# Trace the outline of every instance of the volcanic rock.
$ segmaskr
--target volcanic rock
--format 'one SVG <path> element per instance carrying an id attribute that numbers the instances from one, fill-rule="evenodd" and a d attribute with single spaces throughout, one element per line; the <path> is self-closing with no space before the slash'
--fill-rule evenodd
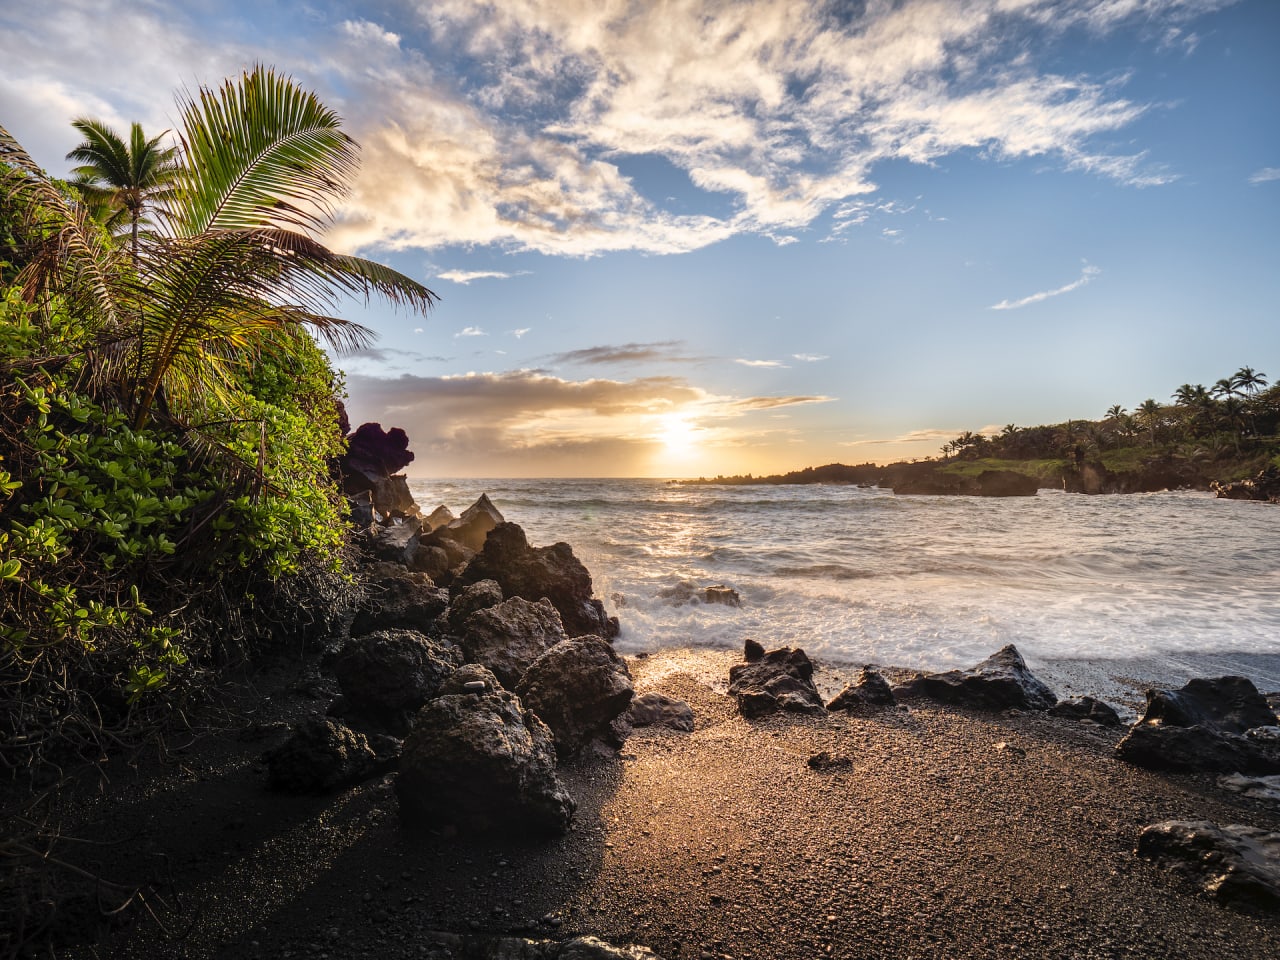
<path id="1" fill-rule="evenodd" d="M 690 706 L 683 701 L 654 692 L 650 692 L 634 697 L 631 703 L 627 715 L 629 723 L 634 727 L 661 726 L 685 732 L 692 732 L 694 728 L 694 715 Z"/>
<path id="2" fill-rule="evenodd" d="M 425 633 L 448 606 L 449 596 L 446 590 L 436 587 L 425 574 L 412 573 L 400 568 L 398 575 L 370 577 L 349 631 L 352 636 L 358 636 L 379 630 L 396 629 L 407 629 Z"/>
<path id="3" fill-rule="evenodd" d="M 970 669 L 920 675 L 893 689 L 899 699 L 923 696 L 943 702 L 980 709 L 1001 710 L 1011 708 L 1045 710 L 1055 705 L 1057 699 L 1049 688 L 1031 673 L 1015 646 L 1010 644 Z"/>
<path id="4" fill-rule="evenodd" d="M 1280 746 L 1264 739 L 1243 736 L 1247 730 L 1276 724 L 1276 718 L 1267 702 L 1247 678 L 1231 676 L 1210 679 L 1195 678 L 1176 691 L 1156 689 L 1148 690 L 1146 712 L 1115 749 L 1121 760 L 1152 769 L 1182 771 L 1238 772 L 1269 774 L 1280 772 Z"/>
<path id="5" fill-rule="evenodd" d="M 1124 724 L 1118 713 L 1110 705 L 1091 696 L 1080 696 L 1062 700 L 1049 709 L 1049 715 L 1084 722 L 1089 722 L 1106 727 L 1119 727 Z"/>
<path id="6" fill-rule="evenodd" d="M 503 516 L 484 493 L 456 519 L 439 528 L 438 533 L 442 536 L 452 539 L 473 551 L 481 551 L 489 532 L 504 521 Z"/>
<path id="7" fill-rule="evenodd" d="M 479 663 L 490 669 L 507 689 L 514 690 L 525 672 L 536 659 L 566 637 L 557 609 L 545 598 L 533 603 L 516 595 L 505 601 L 477 610 L 466 618 L 459 640 L 469 662 Z"/>
<path id="8" fill-rule="evenodd" d="M 523 530 L 516 524 L 503 522 L 490 531 L 483 548 L 470 562 L 451 587 L 455 589 L 485 579 L 496 580 L 507 597 L 517 596 L 533 601 L 546 597 L 559 611 L 566 634 L 573 636 L 592 634 L 608 639 L 618 634 L 618 619 L 606 616 L 602 603 L 593 597 L 591 576 L 567 543 L 560 542 L 547 547 L 530 547 Z"/>
<path id="9" fill-rule="evenodd" d="M 349 496 L 369 491 L 374 509 L 385 517 L 414 515 L 418 510 L 403 476 L 396 473 L 414 459 L 414 454 L 408 450 L 408 437 L 403 429 L 395 427 L 385 432 L 378 423 L 364 423 L 348 439 L 348 450 L 338 460 L 344 492 Z"/>
<path id="10" fill-rule="evenodd" d="M 828 711 L 846 710 L 855 711 L 876 707 L 888 707 L 895 706 L 897 701 L 889 685 L 879 673 L 869 667 L 864 667 L 855 682 L 848 685 L 827 704 Z"/>
<path id="11" fill-rule="evenodd" d="M 340 721 L 325 717 L 311 717 L 298 724 L 285 742 L 264 754 L 271 788 L 288 793 L 323 793 L 362 781 L 385 767 L 365 736 L 352 730 Z"/>
<path id="12" fill-rule="evenodd" d="M 550 727 L 555 737 L 558 758 L 566 758 L 596 739 L 610 741 L 612 722 L 627 710 L 634 693 L 629 671 L 625 662 L 608 643 L 595 636 L 584 636 L 562 640 L 539 657 L 528 667 L 515 690 L 525 705 Z"/>
<path id="13" fill-rule="evenodd" d="M 1210 482 L 1210 487 L 1219 498 L 1260 501 L 1280 504 L 1280 467 L 1266 467 L 1254 477 L 1233 482 L 1223 483 L 1216 481 Z"/>
<path id="14" fill-rule="evenodd" d="M 1142 857 L 1155 860 L 1178 870 L 1194 880 L 1203 891 L 1219 902 L 1280 910 L 1280 834 L 1242 825 L 1220 826 L 1210 821 L 1197 821 L 1167 821 L 1146 827 L 1140 834 L 1136 852 Z"/>
<path id="15" fill-rule="evenodd" d="M 822 699 L 812 680 L 813 665 L 802 649 L 781 648 L 768 652 L 756 661 L 734 665 L 730 669 L 729 693 L 735 697 L 739 710 L 744 717 L 754 718 L 778 711 L 806 713 L 816 713 L 825 711 Z"/>
<path id="16" fill-rule="evenodd" d="M 482 580 L 462 588 L 452 596 L 446 615 L 446 619 L 450 629 L 456 632 L 461 631 L 467 619 L 472 614 L 482 609 L 494 606 L 502 602 L 504 598 L 501 588 L 495 580 Z"/>
<path id="17" fill-rule="evenodd" d="M 407 825 L 429 827 L 451 824 L 474 830 L 562 832 L 568 825 L 576 805 L 555 773 L 556 755 L 553 735 L 548 727 L 522 704 L 518 696 L 501 688 L 496 677 L 477 665 L 468 665 L 460 677 L 446 684 L 446 692 L 427 703 L 418 713 L 403 748 L 396 787 L 402 819 Z M 486 685 L 482 692 L 451 692 L 478 682 Z"/>
<path id="18" fill-rule="evenodd" d="M 457 649 L 412 630 L 397 629 L 377 631 L 348 640 L 333 659 L 332 668 L 352 712 L 388 721 L 397 721 L 438 693 L 442 683 L 463 660 Z"/>

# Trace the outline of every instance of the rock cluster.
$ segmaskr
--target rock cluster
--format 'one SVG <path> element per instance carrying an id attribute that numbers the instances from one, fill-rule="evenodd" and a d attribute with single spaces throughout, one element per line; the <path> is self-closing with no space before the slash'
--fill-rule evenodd
<path id="1" fill-rule="evenodd" d="M 323 792 L 357 782 L 399 762 L 396 790 L 406 825 L 453 825 L 464 829 L 558 831 L 568 827 L 575 805 L 557 775 L 557 765 L 595 742 L 620 747 L 634 690 L 626 663 L 606 641 L 618 628 L 591 592 L 591 577 L 567 544 L 530 547 L 521 528 L 505 520 L 486 495 L 457 517 L 441 507 L 424 520 L 416 506 L 402 508 L 365 531 L 364 598 L 355 610 L 346 639 L 324 659 L 343 693 L 325 716 L 300 723 L 286 742 L 266 755 L 271 786 L 288 792 Z M 348 468 L 368 472 L 404 465 L 394 436 L 362 427 Z M 440 584 L 424 568 L 439 569 Z"/>
<path id="2" fill-rule="evenodd" d="M 1276 725 L 1276 716 L 1267 702 L 1248 678 L 1228 676 L 1211 679 L 1195 678 L 1178 690 L 1148 689 L 1146 711 L 1116 748 L 1117 757 L 1133 764 L 1157 770 L 1269 774 L 1280 773 L 1280 746 L 1265 736 L 1248 736 L 1251 731 Z"/>
<path id="3" fill-rule="evenodd" d="M 807 713 L 824 713 L 825 707 L 813 681 L 813 664 L 802 649 L 782 648 L 760 654 L 758 642 L 748 640 L 744 655 L 746 662 L 732 666 L 729 675 L 729 692 L 735 699 L 739 710 L 744 717 L 755 718 L 776 712 Z"/>
<path id="4" fill-rule="evenodd" d="M 925 697 L 947 703 L 980 709 L 999 710 L 1014 708 L 1020 709 L 1045 710 L 1055 706 L 1057 700 L 1052 691 L 1031 672 L 1015 646 L 1010 644 L 968 670 L 953 670 L 939 673 L 919 674 L 894 689 L 894 693 L 899 699 Z"/>

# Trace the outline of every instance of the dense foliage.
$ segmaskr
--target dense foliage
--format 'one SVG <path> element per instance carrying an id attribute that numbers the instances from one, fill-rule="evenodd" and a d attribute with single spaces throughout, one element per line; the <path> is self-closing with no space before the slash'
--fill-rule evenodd
<path id="1" fill-rule="evenodd" d="M 171 150 L 135 127 L 127 141 L 94 121 L 76 121 L 87 141 L 72 151 L 79 185 L 50 179 L 2 126 L 0 138 L 0 763 L 18 770 L 71 745 L 101 751 L 104 739 L 132 728 L 140 711 L 188 689 L 215 652 L 288 629 L 290 578 L 329 579 L 340 569 L 343 506 L 329 478 L 331 459 L 343 450 L 338 403 L 343 386 L 311 332 L 340 347 L 364 343 L 369 331 L 330 314 L 343 295 L 377 294 L 424 312 L 435 298 L 425 287 L 376 263 L 331 252 L 316 239 L 354 167 L 357 151 L 332 112 L 289 80 L 259 68 L 181 103 L 184 123 Z"/>

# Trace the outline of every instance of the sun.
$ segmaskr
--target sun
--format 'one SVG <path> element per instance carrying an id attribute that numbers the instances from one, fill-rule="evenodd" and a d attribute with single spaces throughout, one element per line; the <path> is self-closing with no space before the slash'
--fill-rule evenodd
<path id="1" fill-rule="evenodd" d="M 661 442 L 667 451 L 673 453 L 681 453 L 693 450 L 698 444 L 700 428 L 691 422 L 687 414 L 665 414 L 659 418 L 655 432 L 655 439 Z"/>

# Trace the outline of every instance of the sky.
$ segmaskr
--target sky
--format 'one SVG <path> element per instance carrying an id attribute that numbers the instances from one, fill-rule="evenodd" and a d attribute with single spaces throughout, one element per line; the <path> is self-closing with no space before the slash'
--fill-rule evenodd
<path id="1" fill-rule="evenodd" d="M 332 247 L 387 263 L 441 295 L 427 317 L 353 302 L 342 313 L 379 334 L 373 347 L 335 359 L 346 373 L 350 417 L 407 429 L 416 458 L 406 472 L 423 477 L 618 476 L 689 477 L 928 457 L 959 433 L 1103 417 L 1108 407 L 1167 399 L 1181 383 L 1211 383 L 1247 365 L 1280 380 L 1280 4 L 1272 0 L 651 0 L 447 0 L 188 2 L 145 0 L 0 1 L 0 121 L 51 174 L 65 174 L 77 116 L 159 132 L 175 126 L 175 96 L 267 63 L 318 94 L 362 147 L 362 167 L 324 240 Z"/>

